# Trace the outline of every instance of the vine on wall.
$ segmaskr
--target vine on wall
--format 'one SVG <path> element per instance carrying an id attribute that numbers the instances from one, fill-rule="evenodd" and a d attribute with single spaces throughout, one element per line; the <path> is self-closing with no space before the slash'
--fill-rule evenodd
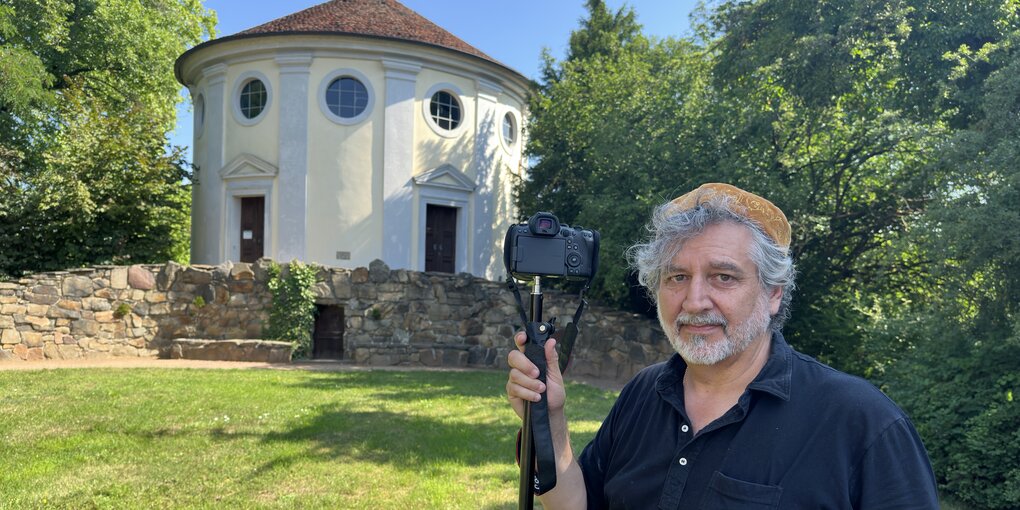
<path id="1" fill-rule="evenodd" d="M 307 358 L 311 356 L 312 336 L 316 311 L 315 298 L 312 288 L 316 282 L 318 267 L 313 264 L 304 264 L 293 260 L 288 266 L 286 272 L 277 262 L 272 262 L 268 269 L 269 278 L 267 284 L 272 295 L 273 304 L 269 312 L 268 323 L 262 336 L 266 339 L 291 342 L 294 347 L 293 358 Z"/>

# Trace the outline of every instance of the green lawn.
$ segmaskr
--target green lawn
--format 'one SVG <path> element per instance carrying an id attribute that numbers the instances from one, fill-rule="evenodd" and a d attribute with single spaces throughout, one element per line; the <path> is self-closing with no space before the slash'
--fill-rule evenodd
<path id="1" fill-rule="evenodd" d="M 518 471 L 513 461 L 513 441 L 519 422 L 504 400 L 505 372 L 323 372 L 248 370 L 64 369 L 60 370 L 0 372 L 0 508 L 350 508 L 479 509 L 516 508 Z M 616 395 L 583 385 L 570 385 L 572 432 L 577 449 L 589 441 Z"/>

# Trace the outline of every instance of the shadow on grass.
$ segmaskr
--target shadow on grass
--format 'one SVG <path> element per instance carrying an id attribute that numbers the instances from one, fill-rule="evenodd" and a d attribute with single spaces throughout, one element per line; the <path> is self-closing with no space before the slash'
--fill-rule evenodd
<path id="1" fill-rule="evenodd" d="M 452 397 L 501 397 L 504 391 L 505 373 L 493 371 L 418 371 L 398 372 L 382 371 L 348 372 L 319 374 L 295 384 L 298 387 L 316 390 L 333 391 L 347 389 L 363 389 L 372 391 L 378 398 L 398 402 L 413 402 L 425 399 Z"/>

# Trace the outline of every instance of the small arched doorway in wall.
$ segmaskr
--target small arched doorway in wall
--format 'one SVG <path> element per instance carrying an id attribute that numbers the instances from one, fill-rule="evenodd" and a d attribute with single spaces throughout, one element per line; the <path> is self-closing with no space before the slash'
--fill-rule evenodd
<path id="1" fill-rule="evenodd" d="M 331 359 L 335 360 L 344 359 L 343 339 L 345 330 L 344 307 L 336 305 L 317 305 L 317 311 L 313 333 L 312 348 L 312 359 Z"/>

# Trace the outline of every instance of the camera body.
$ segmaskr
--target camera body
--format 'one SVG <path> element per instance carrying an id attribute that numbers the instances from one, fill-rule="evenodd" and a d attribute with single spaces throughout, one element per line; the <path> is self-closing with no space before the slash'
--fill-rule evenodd
<path id="1" fill-rule="evenodd" d="M 508 229 L 504 242 L 504 261 L 508 270 L 513 277 L 524 279 L 536 276 L 562 278 L 569 280 L 590 280 L 597 270 L 600 235 L 597 231 L 580 228 L 574 228 L 560 223 L 556 216 L 548 212 L 537 212 L 528 219 L 527 223 L 513 225 Z"/>

